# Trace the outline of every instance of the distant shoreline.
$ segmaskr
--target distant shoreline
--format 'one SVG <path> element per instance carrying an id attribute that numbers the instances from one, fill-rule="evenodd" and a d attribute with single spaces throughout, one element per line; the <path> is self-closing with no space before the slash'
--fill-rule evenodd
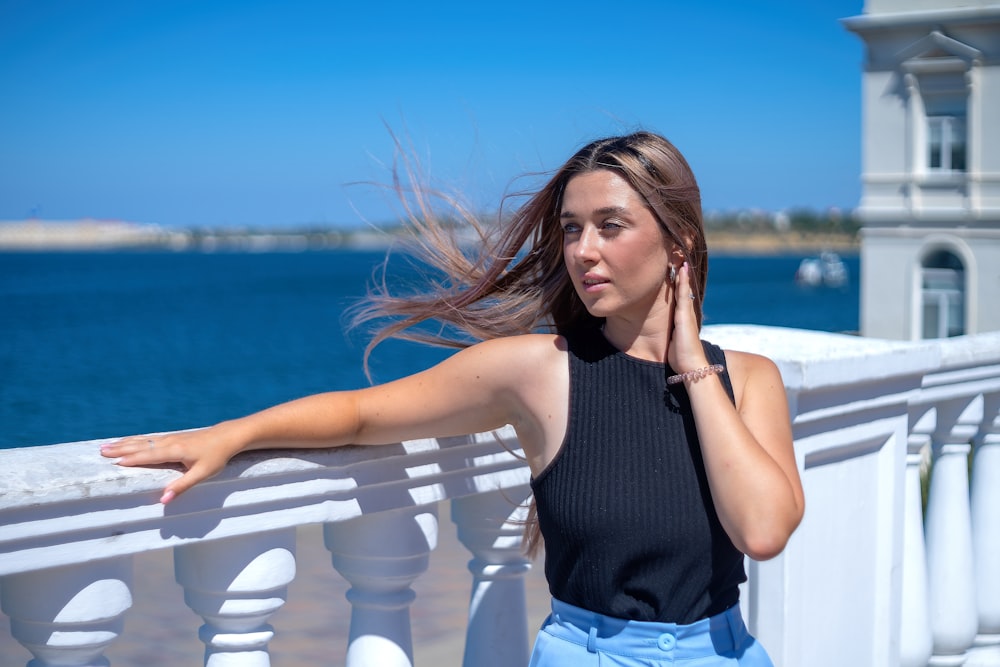
<path id="1" fill-rule="evenodd" d="M 790 231 L 782 233 L 772 232 L 750 232 L 714 231 L 710 230 L 706 232 L 709 252 L 732 254 L 778 254 L 796 252 L 817 253 L 828 250 L 840 253 L 855 253 L 860 251 L 860 240 L 855 234 L 807 233 Z"/>
<path id="2" fill-rule="evenodd" d="M 196 230 L 170 229 L 158 225 L 96 220 L 64 221 L 0 221 L 0 252 L 72 252 L 129 250 L 196 252 L 285 252 L 337 249 L 377 249 L 389 247 L 398 236 L 395 232 L 372 229 L 299 229 L 259 231 L 242 229 Z M 826 250 L 849 253 L 859 251 L 859 240 L 855 234 L 790 231 L 738 231 L 713 229 L 706 230 L 709 252 L 731 254 L 751 254 L 816 253 Z"/>

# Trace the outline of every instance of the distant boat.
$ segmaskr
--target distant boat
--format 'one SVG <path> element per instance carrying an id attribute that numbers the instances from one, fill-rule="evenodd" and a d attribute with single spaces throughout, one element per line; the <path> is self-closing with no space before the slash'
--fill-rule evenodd
<path id="1" fill-rule="evenodd" d="M 823 285 L 830 287 L 840 287 L 848 282 L 848 272 L 845 264 L 837 253 L 830 251 L 823 251 L 818 258 L 806 258 L 801 261 L 795 275 L 796 284 L 812 287 Z"/>

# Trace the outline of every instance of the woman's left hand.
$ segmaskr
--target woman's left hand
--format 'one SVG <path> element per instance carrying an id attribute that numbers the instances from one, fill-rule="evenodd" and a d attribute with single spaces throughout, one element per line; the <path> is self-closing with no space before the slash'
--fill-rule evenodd
<path id="1" fill-rule="evenodd" d="M 693 288 L 689 273 L 689 266 L 685 261 L 677 273 L 673 289 L 673 325 L 667 351 L 667 360 L 671 368 L 677 373 L 683 373 L 702 368 L 708 365 L 707 359 L 701 343 Z"/>

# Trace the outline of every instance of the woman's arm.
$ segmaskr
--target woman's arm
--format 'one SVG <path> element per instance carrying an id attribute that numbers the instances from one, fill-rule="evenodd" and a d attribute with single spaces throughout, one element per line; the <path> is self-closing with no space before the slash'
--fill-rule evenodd
<path id="1" fill-rule="evenodd" d="M 509 424 L 529 429 L 535 410 L 525 404 L 525 388 L 532 386 L 532 374 L 538 372 L 537 358 L 544 348 L 555 350 L 548 336 L 523 336 L 484 342 L 459 352 L 429 370 L 389 383 L 359 390 L 318 394 L 287 402 L 239 419 L 222 422 L 206 429 L 175 433 L 155 437 L 135 436 L 102 446 L 102 454 L 127 467 L 180 462 L 187 472 L 166 486 L 160 501 L 166 503 L 195 484 L 218 473 L 236 453 L 255 449 L 305 447 L 334 447 L 347 444 L 383 444 L 424 437 L 442 437 L 490 430 Z"/>
<path id="2" fill-rule="evenodd" d="M 758 355 L 727 351 L 727 363 L 737 399 L 735 408 L 716 375 L 687 384 L 713 499 L 721 522 L 736 546 L 756 560 L 765 560 L 780 554 L 804 514 L 804 496 L 796 464 L 786 396 L 780 374 L 773 361 Z"/>
<path id="3" fill-rule="evenodd" d="M 686 381 L 714 505 L 723 526 L 736 547 L 756 560 L 764 560 L 779 555 L 804 514 L 804 496 L 794 454 L 790 420 L 784 386 L 776 365 L 765 357 L 747 353 L 726 351 L 727 364 L 735 395 L 735 407 L 717 375 Z M 679 273 L 675 292 L 674 321 L 668 355 L 671 366 L 679 372 L 691 371 L 708 365 L 699 337 L 686 265 Z"/>

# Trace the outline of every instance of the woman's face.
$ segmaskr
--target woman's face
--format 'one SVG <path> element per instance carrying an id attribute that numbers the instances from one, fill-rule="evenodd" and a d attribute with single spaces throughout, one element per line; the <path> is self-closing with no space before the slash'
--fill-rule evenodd
<path id="1" fill-rule="evenodd" d="M 577 175 L 571 178 L 565 188 L 561 212 L 564 262 L 577 293 L 590 313 L 596 317 L 623 317 L 633 320 L 643 320 L 666 308 L 670 254 L 660 225 L 640 195 L 616 171 L 598 170 Z"/>

